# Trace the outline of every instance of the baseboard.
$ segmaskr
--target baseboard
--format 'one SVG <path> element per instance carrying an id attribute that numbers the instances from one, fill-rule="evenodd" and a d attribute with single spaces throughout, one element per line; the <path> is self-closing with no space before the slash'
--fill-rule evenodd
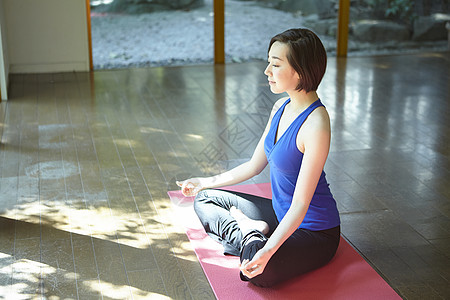
<path id="1" fill-rule="evenodd" d="M 10 74 L 36 73 L 47 73 L 70 72 L 82 72 L 89 71 L 89 61 L 85 61 L 81 62 L 70 62 L 60 63 L 38 64 L 10 64 Z"/>

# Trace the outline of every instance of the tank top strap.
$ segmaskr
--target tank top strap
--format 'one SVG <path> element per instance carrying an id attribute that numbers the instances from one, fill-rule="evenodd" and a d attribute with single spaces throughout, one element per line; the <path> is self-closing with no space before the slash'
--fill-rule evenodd
<path id="1" fill-rule="evenodd" d="M 304 113 L 306 116 L 306 117 L 310 115 L 312 112 L 313 111 L 317 108 L 321 106 L 325 106 L 321 103 L 320 99 L 317 100 L 310 105 L 304 112 Z"/>
<path id="2" fill-rule="evenodd" d="M 304 122 L 313 111 L 317 108 L 321 106 L 325 106 L 321 103 L 320 99 L 319 99 L 314 102 L 299 115 L 296 120 L 294 120 L 296 130 L 297 132 Z"/>

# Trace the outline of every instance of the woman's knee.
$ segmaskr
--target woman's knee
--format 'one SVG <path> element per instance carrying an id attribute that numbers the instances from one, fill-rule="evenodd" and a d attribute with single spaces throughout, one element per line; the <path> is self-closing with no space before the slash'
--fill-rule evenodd
<path id="1" fill-rule="evenodd" d="M 221 200 L 221 195 L 217 193 L 217 191 L 209 189 L 210 190 L 203 190 L 198 193 L 194 200 L 193 206 L 195 212 L 204 226 L 210 223 L 216 223 L 220 221 L 223 217 L 223 213 L 222 209 L 224 206 Z"/>
<path id="2" fill-rule="evenodd" d="M 284 272 L 275 264 L 269 261 L 264 270 L 261 274 L 253 278 L 249 279 L 250 283 L 256 286 L 264 288 L 268 288 L 273 287 L 296 276 L 287 275 L 290 273 L 288 272 Z"/>
<path id="3" fill-rule="evenodd" d="M 272 287 L 278 283 L 280 281 L 275 278 L 274 277 L 269 270 L 265 269 L 262 274 L 259 275 L 255 277 L 251 278 L 246 277 L 241 271 L 240 276 L 240 277 L 242 281 L 247 281 L 256 286 L 266 288 Z"/>
<path id="4" fill-rule="evenodd" d="M 203 190 L 199 192 L 198 193 L 194 199 L 194 210 L 196 211 L 200 208 L 201 208 L 203 204 L 207 201 L 208 197 L 207 192 L 206 190 Z"/>
<path id="5" fill-rule="evenodd" d="M 264 288 L 268 288 L 272 287 L 276 285 L 281 281 L 275 277 L 274 278 L 274 274 L 271 274 L 270 270 L 263 270 L 265 271 L 261 274 L 249 280 L 250 283 L 256 286 Z"/>

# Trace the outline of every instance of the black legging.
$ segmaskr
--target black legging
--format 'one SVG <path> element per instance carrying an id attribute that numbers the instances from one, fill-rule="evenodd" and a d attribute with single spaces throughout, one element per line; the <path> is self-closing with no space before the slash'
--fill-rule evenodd
<path id="1" fill-rule="evenodd" d="M 197 196 L 194 203 L 194 208 L 204 228 L 208 235 L 223 245 L 225 254 L 240 256 L 241 263 L 244 259 L 251 260 L 258 250 L 262 248 L 278 224 L 270 199 L 260 197 L 243 193 L 218 190 L 203 190 Z M 266 287 L 274 285 L 323 266 L 331 260 L 335 254 L 340 240 L 340 226 L 331 229 L 320 231 L 312 231 L 304 229 L 297 229 L 283 244 L 270 259 L 262 274 L 250 279 L 240 274 L 242 280 L 249 281 L 257 286 Z M 248 217 L 255 220 L 264 220 L 269 226 L 269 232 L 266 236 L 256 230 L 243 237 L 238 225 L 234 218 L 230 215 L 229 211 L 232 206 L 238 208 Z"/>

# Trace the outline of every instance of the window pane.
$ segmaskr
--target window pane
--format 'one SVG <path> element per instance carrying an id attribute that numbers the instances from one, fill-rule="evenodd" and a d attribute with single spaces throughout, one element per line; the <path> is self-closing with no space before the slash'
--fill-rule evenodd
<path id="1" fill-rule="evenodd" d="M 163 0 L 157 1 L 111 0 L 91 0 L 91 9 L 93 56 L 94 69 L 152 66 L 196 64 L 213 62 L 213 25 L 212 0 L 176 1 Z"/>
<path id="2" fill-rule="evenodd" d="M 449 10 L 448 1 L 434 0 L 359 0 L 351 1 L 350 18 L 349 55 L 368 55 L 391 54 L 400 54 L 424 51 L 443 51 L 447 49 L 447 32 L 445 28 L 446 22 L 450 21 L 450 15 L 445 15 Z"/>

